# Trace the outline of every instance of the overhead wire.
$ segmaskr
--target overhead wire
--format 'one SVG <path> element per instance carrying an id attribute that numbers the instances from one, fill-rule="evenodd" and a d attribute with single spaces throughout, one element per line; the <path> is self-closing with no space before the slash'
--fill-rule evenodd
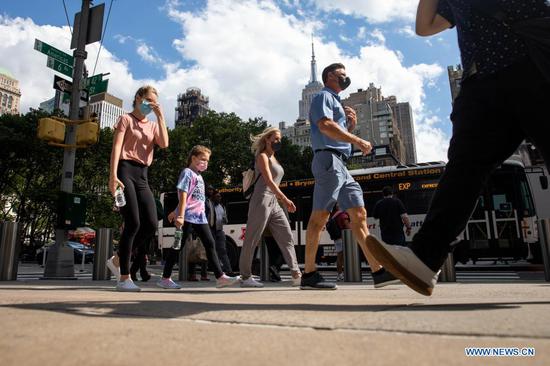
<path id="1" fill-rule="evenodd" d="M 93 69 L 92 76 L 96 74 L 95 73 L 99 58 L 101 52 L 104 39 L 105 39 L 107 27 L 108 25 L 112 7 L 114 0 L 111 0 L 110 3 L 106 21 L 101 38 L 99 50 L 96 57 L 95 64 Z"/>

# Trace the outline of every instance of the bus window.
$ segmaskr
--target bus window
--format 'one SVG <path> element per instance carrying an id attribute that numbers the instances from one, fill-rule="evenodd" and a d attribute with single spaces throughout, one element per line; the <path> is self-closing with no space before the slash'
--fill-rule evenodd
<path id="1" fill-rule="evenodd" d="M 530 217 L 531 216 L 535 216 L 535 212 L 533 204 L 530 190 L 528 185 L 527 180 L 523 179 L 521 180 L 520 181 L 520 191 L 523 209 L 524 211 L 523 216 L 525 217 L 526 216 Z"/>
<path id="2" fill-rule="evenodd" d="M 228 224 L 245 224 L 248 219 L 248 201 L 236 201 L 232 202 L 228 202 L 226 208 L 228 219 Z"/>

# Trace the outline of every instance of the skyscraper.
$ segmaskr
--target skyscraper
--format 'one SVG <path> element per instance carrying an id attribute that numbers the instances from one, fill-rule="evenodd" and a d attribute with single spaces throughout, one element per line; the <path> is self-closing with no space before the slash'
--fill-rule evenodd
<path id="1" fill-rule="evenodd" d="M 99 120 L 100 128 L 112 128 L 118 120 L 121 115 L 125 113 L 122 99 L 116 97 L 108 93 L 102 93 L 90 97 L 89 105 L 90 111 L 89 109 L 90 114 L 95 113 Z"/>
<path id="2" fill-rule="evenodd" d="M 188 88 L 184 94 L 179 94 L 177 98 L 177 105 L 175 109 L 176 112 L 175 117 L 175 125 L 180 126 L 191 127 L 193 123 L 198 117 L 206 115 L 209 110 L 209 98 L 203 95 L 200 88 L 191 87 L 193 88 Z"/>
<path id="3" fill-rule="evenodd" d="M 386 98 L 395 116 L 397 123 L 405 149 L 405 154 L 404 158 L 406 164 L 415 164 L 417 160 L 414 125 L 412 109 L 408 102 L 402 102 L 398 103 L 395 96 L 391 96 Z"/>
<path id="4" fill-rule="evenodd" d="M 312 56 L 310 68 L 310 80 L 309 82 L 302 91 L 302 98 L 299 102 L 299 113 L 298 120 L 308 120 L 309 116 L 309 112 L 313 96 L 317 94 L 323 88 L 323 84 L 317 80 L 317 70 L 314 49 L 314 45 L 312 42 Z"/>
<path id="5" fill-rule="evenodd" d="M 5 113 L 14 114 L 19 114 L 19 106 L 21 94 L 19 87 L 19 81 L 14 78 L 6 69 L 0 68 L 0 115 Z"/>

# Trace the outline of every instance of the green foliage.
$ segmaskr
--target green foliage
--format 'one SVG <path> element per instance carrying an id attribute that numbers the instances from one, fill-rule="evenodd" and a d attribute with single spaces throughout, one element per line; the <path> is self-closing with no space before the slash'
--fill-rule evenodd
<path id="1" fill-rule="evenodd" d="M 24 231 L 32 241 L 46 241 L 52 235 L 56 216 L 56 200 L 60 185 L 63 156 L 63 148 L 50 146 L 36 138 L 38 119 L 48 116 L 40 111 L 32 110 L 24 116 L 6 115 L 0 116 L 0 204 L 0 220 L 14 220 L 23 224 Z M 250 135 L 259 133 L 269 125 L 261 118 L 243 120 L 233 113 L 217 113 L 212 111 L 198 119 L 191 128 L 179 127 L 169 131 L 170 144 L 167 149 L 156 149 L 154 161 L 149 169 L 149 183 L 156 197 L 162 192 L 174 190 L 181 170 L 186 167 L 187 156 L 192 146 L 199 144 L 209 147 L 212 151 L 209 167 L 203 176 L 206 182 L 217 187 L 240 184 L 243 171 L 248 168 L 253 158 L 250 148 Z M 107 128 L 100 131 L 99 142 L 89 148 L 77 150 L 75 163 L 74 192 L 87 195 L 87 223 L 94 228 L 106 227 L 118 228 L 121 221 L 120 215 L 112 210 L 113 200 L 108 189 L 109 168 L 113 137 L 113 131 Z M 284 138 L 282 150 L 276 155 L 286 170 L 285 179 L 298 179 L 310 176 L 311 149 L 301 150 Z"/>

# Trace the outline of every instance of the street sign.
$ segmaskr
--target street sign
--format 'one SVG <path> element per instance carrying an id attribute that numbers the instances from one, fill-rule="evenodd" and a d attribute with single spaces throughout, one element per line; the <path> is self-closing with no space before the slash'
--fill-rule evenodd
<path id="1" fill-rule="evenodd" d="M 72 88 L 72 82 L 69 81 L 58 76 L 54 76 L 54 81 L 53 88 L 62 92 L 69 94 L 71 94 Z M 87 102 L 89 93 L 85 90 L 80 90 L 80 99 Z"/>
<path id="2" fill-rule="evenodd" d="M 88 92 L 90 96 L 102 93 L 105 93 L 107 90 L 108 84 L 108 80 L 105 80 L 93 85 L 90 85 L 88 88 Z"/>
<path id="3" fill-rule="evenodd" d="M 102 81 L 103 74 L 98 74 L 85 79 L 81 80 L 80 89 L 85 89 L 89 87 L 90 86 L 98 84 Z"/>
<path id="4" fill-rule="evenodd" d="M 74 57 L 52 46 L 35 38 L 34 49 L 51 57 L 65 64 L 70 66 L 74 65 Z"/>
<path id="5" fill-rule="evenodd" d="M 102 36 L 103 20 L 105 5 L 104 3 L 93 7 L 89 9 L 89 14 L 87 30 L 86 35 L 86 44 L 94 43 L 101 40 Z M 71 41 L 71 49 L 76 49 L 79 36 L 80 28 L 80 22 L 81 12 L 75 14 L 74 23 L 73 21 L 74 26 L 73 33 Z"/>
<path id="6" fill-rule="evenodd" d="M 47 62 L 47 67 L 54 69 L 54 70 L 72 78 L 73 74 L 73 68 L 51 57 L 48 57 Z"/>

